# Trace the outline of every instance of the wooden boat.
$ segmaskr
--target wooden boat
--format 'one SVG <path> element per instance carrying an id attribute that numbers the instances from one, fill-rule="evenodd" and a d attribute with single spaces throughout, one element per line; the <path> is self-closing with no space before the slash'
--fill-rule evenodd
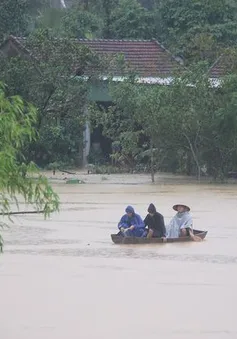
<path id="1" fill-rule="evenodd" d="M 162 241 L 164 240 L 160 238 L 152 238 L 132 237 L 126 237 L 122 236 L 120 232 L 117 234 L 111 234 L 111 238 L 114 243 L 117 244 L 148 244 L 155 243 L 155 244 L 179 242 L 188 242 L 193 240 L 189 237 L 172 238 L 168 238 L 166 242 Z M 194 235 L 198 236 L 199 237 L 203 240 L 206 236 L 208 232 L 207 231 L 193 230 Z"/>

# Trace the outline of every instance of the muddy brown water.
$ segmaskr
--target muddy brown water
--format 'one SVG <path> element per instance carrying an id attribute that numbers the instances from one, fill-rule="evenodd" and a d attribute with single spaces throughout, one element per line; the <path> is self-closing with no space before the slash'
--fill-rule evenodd
<path id="1" fill-rule="evenodd" d="M 236 306 L 237 302 L 237 223 L 236 219 L 237 185 L 198 185 L 194 183 L 159 182 L 155 185 L 151 185 L 148 180 L 126 180 L 121 177 L 118 181 L 103 179 L 83 185 L 68 185 L 61 183 L 53 185 L 61 197 L 61 212 L 44 221 L 41 216 L 27 215 L 14 218 L 14 225 L 4 232 L 5 242 L 4 254 L 0 258 L 0 280 L 1 300 L 0 339 L 158 339 L 212 339 L 237 338 Z M 166 223 L 173 216 L 172 203 L 185 202 L 191 206 L 196 228 L 209 230 L 206 241 L 199 243 L 152 245 L 116 245 L 111 242 L 110 233 L 116 232 L 116 224 L 126 205 L 131 203 L 137 210 L 144 217 L 147 205 L 153 201 L 164 215 Z"/>

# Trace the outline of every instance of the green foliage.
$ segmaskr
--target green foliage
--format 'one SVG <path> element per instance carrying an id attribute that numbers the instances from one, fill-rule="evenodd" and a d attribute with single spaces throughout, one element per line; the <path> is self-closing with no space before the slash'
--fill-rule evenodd
<path id="1" fill-rule="evenodd" d="M 68 7 L 63 9 L 54 2 L 47 0 L 33 0 L 29 1 L 3 0 L 0 5 L 0 39 L 9 34 L 26 35 L 34 31 L 24 43 L 26 48 L 33 54 L 23 58 L 1 59 L 0 66 L 1 77 L 8 86 L 8 95 L 19 94 L 38 108 L 38 116 L 35 125 L 39 134 L 38 140 L 24 146 L 26 156 L 41 165 L 60 162 L 72 164 L 81 163 L 78 154 L 82 154 L 82 139 L 85 117 L 83 113 L 87 100 L 87 84 L 81 79 L 86 70 L 91 78 L 110 73 L 111 60 L 105 57 L 103 61 L 87 49 L 81 47 L 67 38 L 151 39 L 155 38 L 166 45 L 174 53 L 184 57 L 188 70 L 181 76 L 175 76 L 172 86 L 140 86 L 132 79 L 121 84 L 113 85 L 110 89 L 115 105 L 106 110 L 93 109 L 91 113 L 93 125 L 103 125 L 103 133 L 118 146 L 111 156 L 113 163 L 133 169 L 137 166 L 154 167 L 169 170 L 201 174 L 201 168 L 206 165 L 209 173 L 216 177 L 223 175 L 236 167 L 235 113 L 236 101 L 236 76 L 237 6 L 236 1 L 230 0 L 86 0 L 67 2 Z M 207 79 L 208 69 L 222 52 L 224 64 L 230 76 L 223 80 L 221 88 L 213 89 Z M 90 154 L 90 159 L 97 163 L 103 162 L 98 155 Z M 125 71 L 123 59 L 120 55 L 116 62 L 121 64 L 121 73 Z"/>
<path id="2" fill-rule="evenodd" d="M 154 18 L 152 14 L 148 10 L 143 7 L 135 0 L 119 0 L 117 8 L 116 6 L 112 12 L 112 18 L 111 29 L 113 38 L 118 38 L 122 39 L 126 38 L 135 39 L 139 38 L 140 39 L 148 39 L 153 37 L 154 30 L 154 26 L 153 22 Z"/>
<path id="3" fill-rule="evenodd" d="M 9 34 L 14 34 L 16 35 L 25 34 L 25 33 L 27 29 L 27 25 L 28 13 L 27 14 L 28 6 L 27 1 L 9 0 L 2 0 L 0 3 L 0 41 Z"/>
<path id="4" fill-rule="evenodd" d="M 34 22 L 39 10 L 47 6 L 49 2 L 48 0 L 1 0 L 0 5 L 0 42 L 10 34 L 17 36 L 26 36 L 34 26 Z"/>
<path id="5" fill-rule="evenodd" d="M 63 36 L 64 32 L 62 23 L 65 15 L 65 11 L 59 8 L 46 8 L 40 12 L 36 19 L 35 24 L 36 29 L 43 29 L 47 28 L 51 30 L 53 32 L 54 36 Z"/>
<path id="6" fill-rule="evenodd" d="M 183 55 L 186 59 L 190 59 L 196 61 L 201 59 L 206 60 L 211 60 L 215 59 L 218 48 L 225 46 L 229 46 L 236 43 L 237 32 L 236 25 L 237 6 L 235 2 L 228 0 L 169 0 L 165 1 L 161 0 L 156 2 L 155 10 L 157 29 L 157 34 L 163 41 L 167 45 L 176 53 Z"/>
<path id="7" fill-rule="evenodd" d="M 40 28 L 42 29 L 46 28 L 51 29 L 52 34 L 57 37 L 80 38 L 94 38 L 100 36 L 103 25 L 103 21 L 101 17 L 92 11 L 87 11 L 81 3 L 75 2 L 73 5 L 65 9 L 59 8 L 45 8 L 36 19 L 36 28 Z"/>
<path id="8" fill-rule="evenodd" d="M 56 7 L 51 0 L 27 0 L 23 1 L 13 0 L 2 0 L 0 7 L 0 41 L 10 33 L 18 36 L 27 35 L 36 28 L 47 28 L 52 30 L 54 36 L 59 37 L 125 39 L 148 39 L 155 38 L 161 42 L 174 53 L 184 57 L 186 63 L 195 62 L 206 59 L 211 64 L 225 48 L 236 45 L 237 37 L 236 21 L 237 17 L 237 5 L 235 0 L 152 0 L 84 0 L 67 2 L 67 8 L 61 8 L 59 0 Z"/>
<path id="9" fill-rule="evenodd" d="M 161 109 L 162 115 L 166 117 L 166 127 L 169 132 L 167 136 L 171 147 L 177 151 L 182 150 L 182 153 L 186 158 L 188 162 L 191 158 L 193 164 L 196 168 L 196 173 L 200 178 L 201 172 L 203 149 L 209 145 L 205 142 L 206 138 L 209 134 L 212 128 L 210 121 L 210 115 L 214 107 L 214 102 L 215 102 L 213 89 L 211 87 L 208 78 L 203 71 L 203 66 L 202 64 L 185 73 L 181 78 L 176 78 L 170 89 L 163 98 L 162 106 Z"/>
<path id="10" fill-rule="evenodd" d="M 63 17 L 62 22 L 63 31 L 65 36 L 76 38 L 88 38 L 90 39 L 100 37 L 103 25 L 102 19 L 98 15 L 88 11 L 84 10 L 81 5 L 76 4 L 66 11 Z"/>
<path id="11" fill-rule="evenodd" d="M 237 101 L 237 78 L 236 74 L 229 75 L 223 80 L 222 87 L 216 90 L 215 101 L 215 114 L 211 115 L 210 118 L 213 129 L 209 139 L 210 144 L 210 148 L 206 155 L 206 159 L 210 164 L 212 174 L 216 177 L 225 177 L 229 171 L 236 171 L 237 163 L 237 117 L 236 113 Z"/>
<path id="12" fill-rule="evenodd" d="M 47 30 L 39 30 L 35 34 L 30 36 L 24 43 L 26 48 L 32 52 L 32 57 L 28 58 L 17 57 L 9 59 L 3 58 L 0 67 L 2 78 L 8 85 L 9 94 L 17 93 L 21 95 L 28 101 L 33 103 L 38 109 L 38 117 L 36 125 L 40 137 L 26 149 L 25 156 L 28 152 L 28 158 L 32 159 L 42 166 L 50 162 L 59 161 L 70 163 L 73 158 L 74 165 L 80 163 L 80 156 L 83 146 L 82 138 L 85 119 L 84 113 L 84 109 L 87 99 L 88 84 L 80 77 L 84 73 L 85 69 L 95 77 L 103 66 L 103 62 L 87 48 L 76 44 L 72 41 L 67 39 L 62 39 L 58 40 Z"/>
<path id="13" fill-rule="evenodd" d="M 197 175 L 199 179 L 205 168 L 209 174 L 216 178 L 224 178 L 229 171 L 235 171 L 237 164 L 237 118 L 236 114 L 237 96 L 236 90 L 237 86 L 237 77 L 233 74 L 225 78 L 219 88 L 214 88 L 208 78 L 206 63 L 200 63 L 187 70 L 180 76 L 174 76 L 171 86 L 141 85 L 129 80 L 122 83 L 111 83 L 110 92 L 115 104 L 107 110 L 91 111 L 93 117 L 92 122 L 101 124 L 105 135 L 111 138 L 114 142 L 116 151 L 112 155 L 115 164 L 126 165 L 133 170 L 144 163 L 144 168 L 152 170 L 158 169 Z"/>
<path id="14" fill-rule="evenodd" d="M 137 158 L 140 152 L 143 150 L 142 145 L 143 144 L 142 140 L 143 132 L 136 120 L 134 116 L 134 106 L 135 108 L 137 96 L 131 92 L 130 82 L 125 82 L 120 84 L 115 85 L 112 83 L 110 90 L 115 104 L 107 109 L 99 108 L 95 106 L 91 107 L 90 111 L 92 127 L 100 125 L 103 127 L 103 134 L 107 137 L 113 140 L 113 153 L 111 156 L 114 163 L 123 167 L 134 168 L 137 162 Z M 137 89 L 134 86 L 134 91 Z"/>
<path id="15" fill-rule="evenodd" d="M 95 1 L 87 1 L 87 4 L 75 2 L 75 5 L 68 10 L 65 19 L 65 30 L 68 31 L 70 36 L 91 38 L 95 37 L 112 38 L 127 38 L 142 39 L 151 38 L 154 31 L 153 14 L 139 4 L 137 0 L 99 0 Z"/>
<path id="16" fill-rule="evenodd" d="M 88 156 L 88 160 L 87 158 L 89 164 L 92 164 L 97 166 L 98 165 L 103 165 L 105 162 L 105 158 L 103 152 L 102 153 L 101 149 L 96 150 L 92 148 L 91 148 L 90 152 Z"/>
<path id="17" fill-rule="evenodd" d="M 11 204 L 14 203 L 18 204 L 19 195 L 23 197 L 24 201 L 29 204 L 33 204 L 37 210 L 43 210 L 46 218 L 53 211 L 58 209 L 59 203 L 57 195 L 55 194 L 45 178 L 39 174 L 36 166 L 32 163 L 26 164 L 22 151 L 23 147 L 29 142 L 36 139 L 36 133 L 33 127 L 37 119 L 37 111 L 30 105 L 25 104 L 21 98 L 17 96 L 7 98 L 4 88 L 0 83 L 0 193 L 0 212 L 9 215 Z M 1 237 L 0 239 L 0 249 L 2 246 Z M 35 179 L 31 176 L 36 175 Z"/>
<path id="18" fill-rule="evenodd" d="M 49 163 L 46 167 L 47 170 L 56 170 L 54 171 L 59 170 L 65 168 L 65 166 L 69 165 L 66 162 L 66 164 L 63 162 L 62 161 L 58 162 L 54 161 L 56 162 Z"/>
<path id="19" fill-rule="evenodd" d="M 107 165 L 96 165 L 94 169 L 93 174 L 104 174 L 102 175 L 108 174 L 112 174 L 123 173 L 124 171 L 120 168 L 115 166 Z M 107 178 L 103 177 L 102 176 L 102 180 L 107 180 Z"/>

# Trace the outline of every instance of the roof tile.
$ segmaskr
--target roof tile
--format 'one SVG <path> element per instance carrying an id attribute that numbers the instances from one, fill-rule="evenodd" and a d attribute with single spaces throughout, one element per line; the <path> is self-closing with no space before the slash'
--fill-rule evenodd
<path id="1" fill-rule="evenodd" d="M 155 40 L 112 40 L 98 39 L 94 40 L 80 39 L 79 38 L 78 43 L 88 46 L 91 50 L 99 54 L 105 53 L 109 55 L 121 53 L 124 57 L 126 63 L 129 63 L 131 69 L 133 70 L 141 76 L 148 77 L 153 77 L 162 76 L 160 77 L 170 76 L 179 64 L 171 54 L 160 44 Z"/>
<path id="2" fill-rule="evenodd" d="M 95 39 L 91 40 L 87 39 L 72 39 L 77 43 L 84 45 L 100 55 L 105 55 L 112 56 L 121 53 L 124 57 L 125 62 L 129 65 L 130 70 L 136 72 L 138 76 L 147 77 L 170 77 L 180 64 L 171 53 L 167 50 L 157 40 L 119 40 Z M 30 54 L 32 53 L 24 47 L 26 40 L 25 38 L 18 38 L 10 36 L 8 40 L 19 48 Z M 122 75 L 115 69 L 113 69 L 114 75 Z"/>

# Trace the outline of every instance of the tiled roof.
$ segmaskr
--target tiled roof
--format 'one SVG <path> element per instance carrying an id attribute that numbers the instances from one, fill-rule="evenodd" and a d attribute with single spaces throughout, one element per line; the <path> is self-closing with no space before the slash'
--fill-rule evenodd
<path id="1" fill-rule="evenodd" d="M 236 54 L 234 53 L 229 53 L 229 51 L 227 50 L 221 55 L 220 55 L 213 65 L 211 67 L 209 71 L 210 76 L 213 78 L 221 78 L 227 75 L 234 73 L 236 73 L 237 65 L 236 58 Z"/>
<path id="2" fill-rule="evenodd" d="M 172 75 L 173 71 L 180 65 L 171 54 L 170 52 L 165 49 L 162 45 L 155 40 L 116 40 L 94 39 L 96 40 L 79 39 L 78 41 L 79 43 L 87 46 L 99 54 L 109 54 L 107 55 L 121 54 L 124 56 L 125 62 L 129 64 L 130 68 L 135 71 L 139 75 L 145 77 L 154 77 L 159 76 L 163 77 Z"/>
<path id="3" fill-rule="evenodd" d="M 0 47 L 0 52 L 2 52 L 9 56 L 15 56 L 19 54 L 19 51 L 29 56 L 33 57 L 32 53 L 26 48 L 25 47 L 25 43 L 26 39 L 24 38 L 17 38 L 11 35 L 10 35 L 2 44 Z"/>
<path id="4" fill-rule="evenodd" d="M 227 69 L 223 59 L 223 56 L 220 56 L 212 66 L 209 71 L 211 78 L 218 78 L 222 77 L 227 74 Z"/>
<path id="5" fill-rule="evenodd" d="M 93 51 L 101 55 L 106 55 L 110 56 L 122 54 L 126 63 L 128 64 L 130 70 L 134 71 L 138 75 L 142 77 L 165 77 L 172 76 L 173 73 L 181 63 L 167 50 L 158 42 L 155 40 L 118 40 L 96 39 L 92 40 L 84 39 L 74 39 L 75 43 L 85 45 Z M 18 49 L 26 53 L 31 55 L 31 51 L 24 49 L 26 38 L 18 38 L 10 36 L 6 42 L 10 44 L 10 46 L 14 45 Z M 113 69 L 114 75 L 119 75 L 117 71 Z"/>

